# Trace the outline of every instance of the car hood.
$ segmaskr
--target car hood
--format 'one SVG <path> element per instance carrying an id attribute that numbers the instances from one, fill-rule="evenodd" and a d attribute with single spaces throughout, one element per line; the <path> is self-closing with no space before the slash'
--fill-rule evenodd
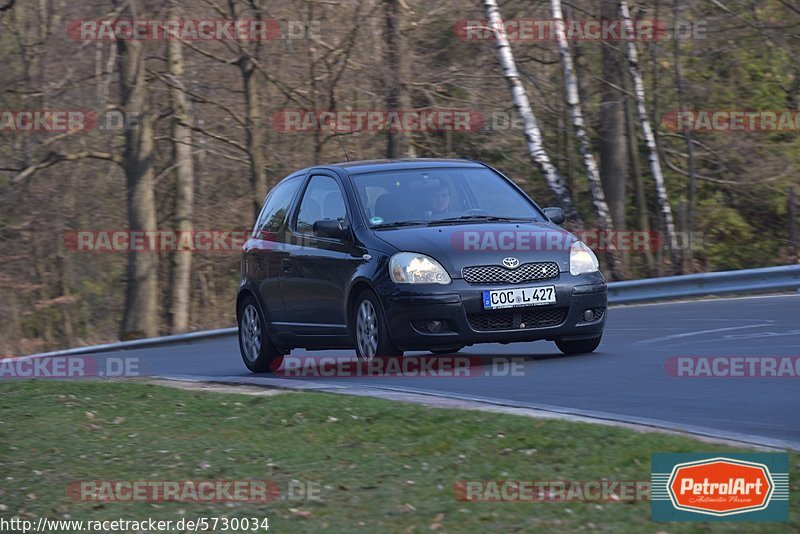
<path id="1" fill-rule="evenodd" d="M 453 278 L 461 278 L 461 269 L 468 266 L 491 265 L 503 265 L 504 258 L 516 258 L 520 263 L 553 261 L 557 263 L 561 272 L 569 270 L 569 246 L 578 239 L 574 235 L 553 224 L 541 222 L 529 223 L 482 223 L 477 223 L 422 227 L 404 227 L 373 230 L 374 236 L 401 251 L 424 253 L 439 261 Z"/>

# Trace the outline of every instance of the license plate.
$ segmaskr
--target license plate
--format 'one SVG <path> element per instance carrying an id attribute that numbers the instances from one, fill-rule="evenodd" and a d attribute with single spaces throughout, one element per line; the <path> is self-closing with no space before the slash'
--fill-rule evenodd
<path id="1" fill-rule="evenodd" d="M 483 304 L 485 309 L 497 309 L 544 305 L 556 303 L 555 286 L 543 286 L 539 287 L 532 287 L 496 290 L 483 290 Z"/>

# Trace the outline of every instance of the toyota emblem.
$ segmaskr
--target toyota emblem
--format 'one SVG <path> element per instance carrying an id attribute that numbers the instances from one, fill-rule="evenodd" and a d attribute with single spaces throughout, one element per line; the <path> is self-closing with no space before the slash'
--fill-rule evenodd
<path id="1" fill-rule="evenodd" d="M 520 263 L 518 259 L 514 257 L 507 257 L 502 260 L 503 265 L 508 268 L 512 269 L 518 267 Z"/>

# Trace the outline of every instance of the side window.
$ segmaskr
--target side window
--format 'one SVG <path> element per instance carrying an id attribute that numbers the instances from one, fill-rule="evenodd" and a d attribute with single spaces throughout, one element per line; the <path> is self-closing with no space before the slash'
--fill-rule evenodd
<path id="1" fill-rule="evenodd" d="M 307 234 L 313 234 L 313 226 L 314 222 L 325 219 L 344 221 L 346 217 L 345 202 L 340 188 L 336 180 L 328 176 L 319 175 L 311 177 L 300 204 L 296 225 L 298 233 Z"/>
<path id="2" fill-rule="evenodd" d="M 275 232 L 280 231 L 283 227 L 290 204 L 302 181 L 300 175 L 280 183 L 270 192 L 255 228 L 260 231 Z"/>

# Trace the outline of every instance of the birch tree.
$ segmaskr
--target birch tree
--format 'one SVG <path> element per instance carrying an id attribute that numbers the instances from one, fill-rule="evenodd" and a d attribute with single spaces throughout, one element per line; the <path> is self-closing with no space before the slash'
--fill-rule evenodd
<path id="1" fill-rule="evenodd" d="M 634 30 L 626 0 L 620 0 L 619 5 L 620 14 L 623 21 L 624 31 L 627 38 L 626 45 L 626 52 L 628 63 L 628 69 L 632 79 L 635 99 L 641 128 L 649 150 L 649 160 L 656 191 L 656 195 L 661 209 L 661 213 L 668 242 L 672 251 L 676 248 L 674 223 L 658 155 L 658 151 L 654 135 L 647 115 L 644 86 L 639 70 L 638 56 L 635 43 L 631 38 L 634 34 Z"/>
<path id="2" fill-rule="evenodd" d="M 601 230 L 611 232 L 614 227 L 605 196 L 597 164 L 592 152 L 582 113 L 577 75 L 566 36 L 564 20 L 560 0 L 551 0 L 551 10 L 555 25 L 555 31 L 557 44 L 561 58 L 565 88 L 565 96 L 586 174 L 589 182 L 593 205 L 597 216 L 598 226 Z M 604 254 L 613 272 L 614 278 L 619 279 L 624 277 L 622 265 L 618 254 L 611 250 L 606 250 Z M 615 178 L 624 182 L 624 175 Z"/>
<path id="3" fill-rule="evenodd" d="M 581 226 L 583 225 L 580 217 L 575 208 L 569 193 L 562 178 L 553 164 L 543 145 L 543 138 L 525 90 L 520 78 L 509 42 L 505 33 L 502 19 L 495 0 L 484 0 L 483 4 L 490 29 L 494 32 L 498 57 L 511 93 L 515 108 L 523 120 L 525 135 L 529 154 L 534 164 L 544 177 L 549 187 L 560 201 L 567 217 L 573 220 Z"/>
<path id="4" fill-rule="evenodd" d="M 560 0 L 551 0 L 551 10 L 555 25 L 555 33 L 562 64 L 565 88 L 566 102 L 568 106 L 573 126 L 579 145 L 579 149 L 588 178 L 593 203 L 598 219 L 600 228 L 607 230 L 612 230 L 613 226 L 600 178 L 598 167 L 592 153 L 583 117 L 578 89 L 578 81 L 567 39 Z"/>

